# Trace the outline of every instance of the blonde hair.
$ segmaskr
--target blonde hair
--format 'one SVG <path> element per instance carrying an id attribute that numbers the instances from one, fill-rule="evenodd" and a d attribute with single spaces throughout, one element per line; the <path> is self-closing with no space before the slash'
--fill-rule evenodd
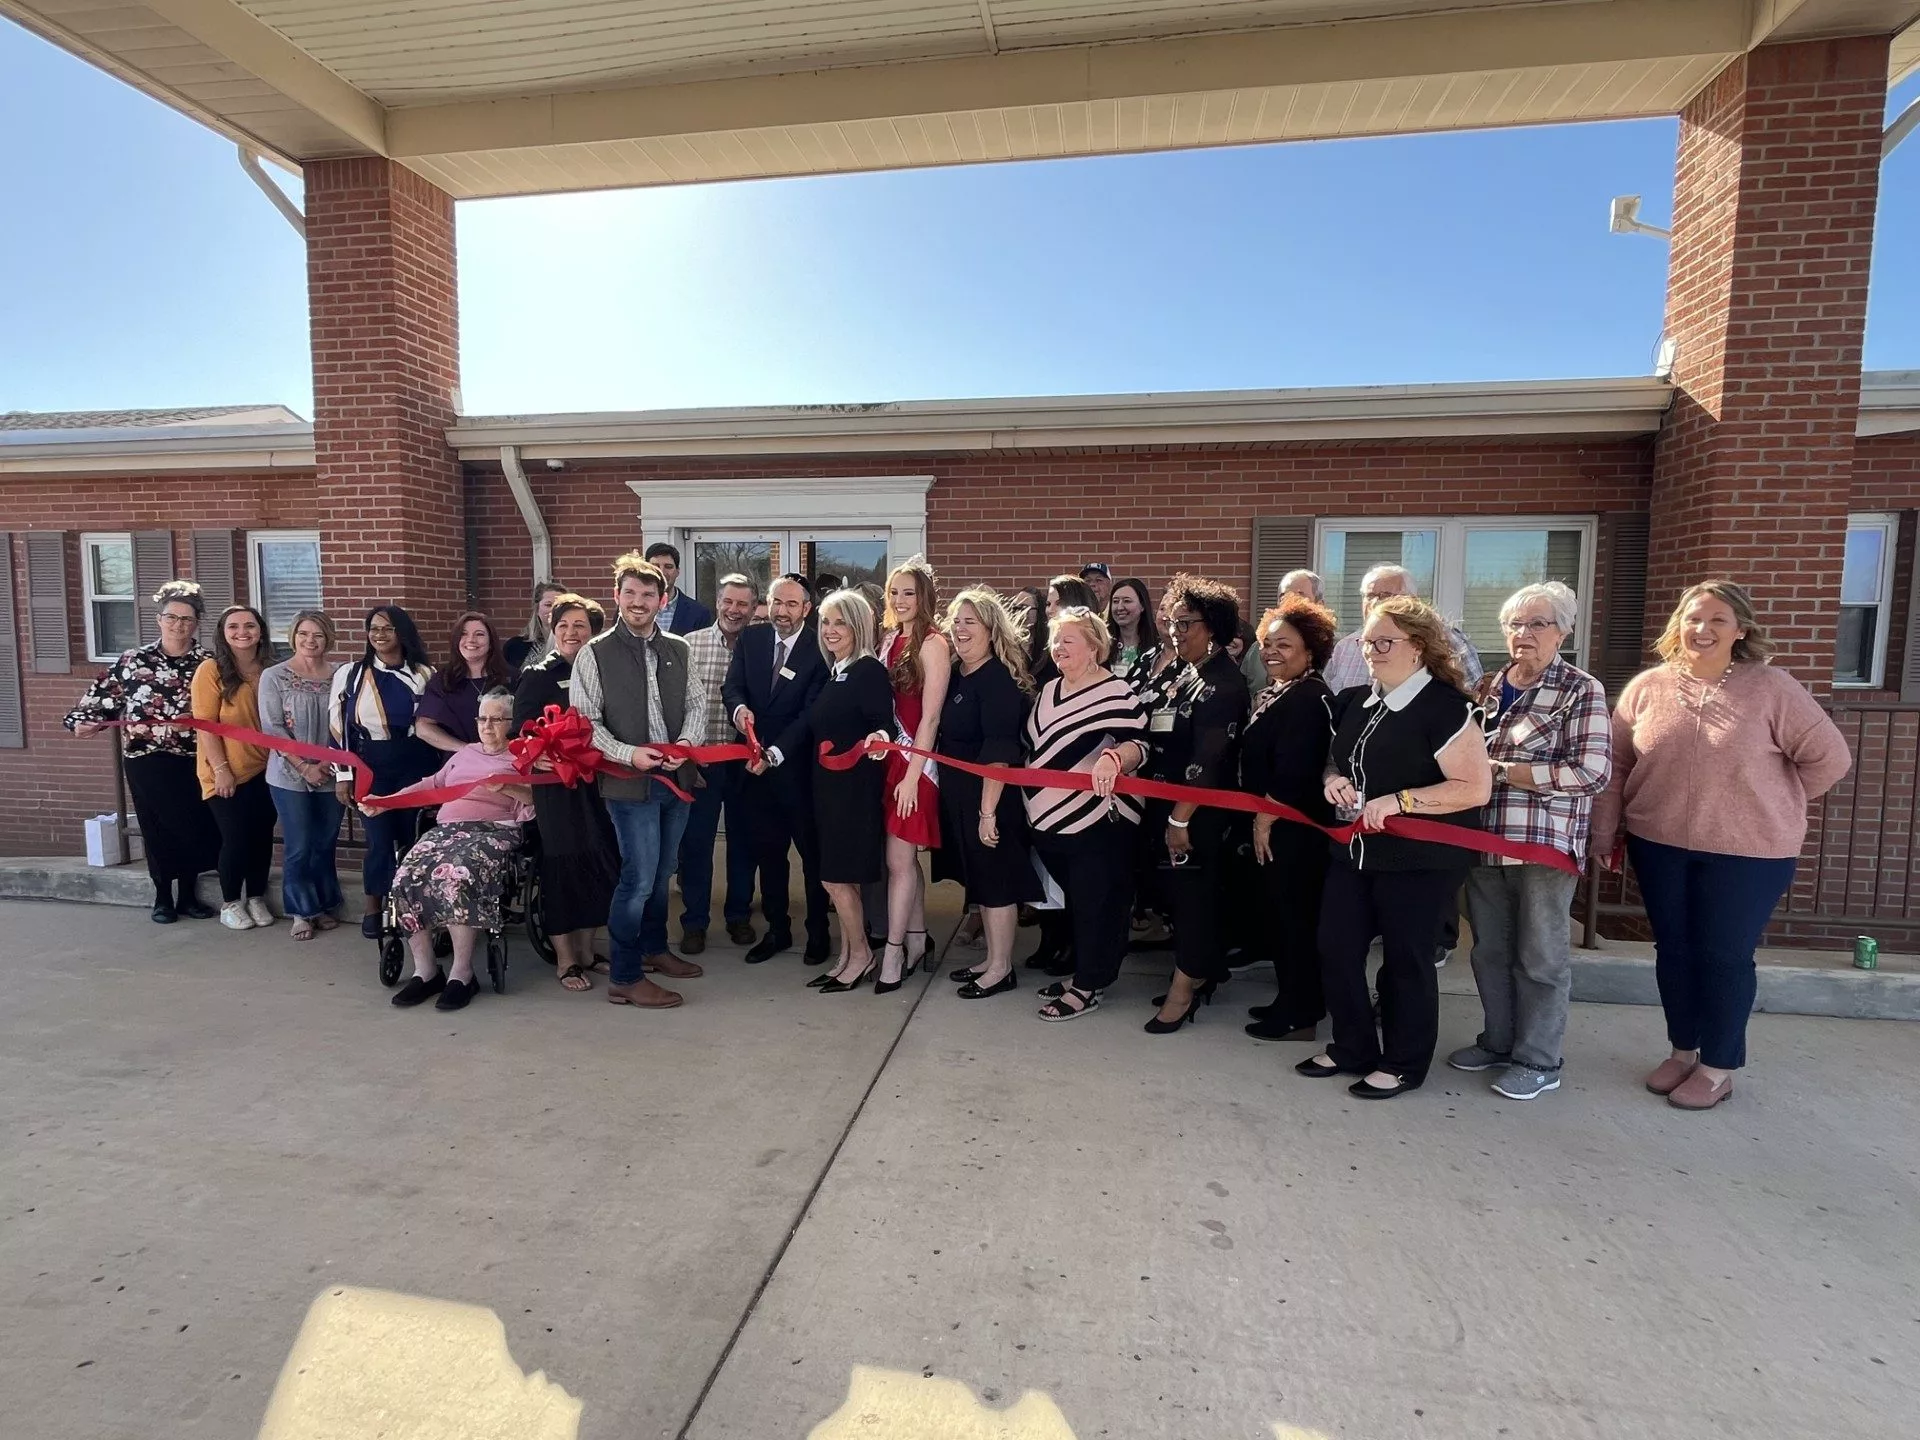
<path id="1" fill-rule="evenodd" d="M 821 602 L 819 609 L 821 619 L 836 618 L 849 626 L 853 633 L 853 645 L 848 661 L 874 655 L 875 626 L 873 608 L 857 590 L 842 589 L 832 593 Z M 831 667 L 836 659 L 827 648 L 823 636 L 816 634 L 822 656 Z"/>
<path id="2" fill-rule="evenodd" d="M 947 606 L 945 628 L 950 630 L 962 606 L 970 608 L 988 632 L 990 653 L 1004 665 L 1022 691 L 1031 693 L 1034 688 L 1027 663 L 1027 633 L 1015 621 L 1002 597 L 990 587 L 978 586 L 960 591 Z"/>
<path id="3" fill-rule="evenodd" d="M 1063 625 L 1077 625 L 1094 649 L 1097 664 L 1105 665 L 1112 652 L 1111 632 L 1105 622 L 1097 612 L 1084 606 L 1070 606 L 1060 609 L 1049 623 L 1048 632 L 1050 644 Z"/>
<path id="4" fill-rule="evenodd" d="M 337 641 L 337 631 L 329 616 L 319 609 L 303 608 L 295 612 L 286 631 L 287 643 L 290 650 L 294 648 L 296 632 L 303 623 L 312 623 L 320 630 L 324 638 L 327 652 L 331 652 Z"/>
<path id="5" fill-rule="evenodd" d="M 1755 612 L 1751 596 L 1746 588 L 1728 580 L 1709 580 L 1695 584 L 1682 593 L 1654 648 L 1664 661 L 1673 662 L 1684 656 L 1683 622 L 1686 611 L 1699 599 L 1708 598 L 1719 600 L 1732 610 L 1737 626 L 1747 633 L 1732 644 L 1732 658 L 1735 662 L 1764 661 L 1773 654 L 1773 647 Z"/>
<path id="6" fill-rule="evenodd" d="M 919 689 L 924 683 L 924 672 L 920 652 L 928 637 L 935 632 L 938 607 L 935 576 L 924 556 L 916 554 L 891 570 L 887 577 L 888 598 L 881 624 L 883 630 L 904 630 L 905 642 L 890 668 L 890 677 L 897 692 L 910 693 Z M 904 628 L 892 607 L 890 592 L 894 581 L 903 576 L 912 580 L 915 588 L 916 606 L 914 620 Z"/>
<path id="7" fill-rule="evenodd" d="M 1454 651 L 1450 628 L 1437 611 L 1416 596 L 1403 594 L 1387 598 L 1375 605 L 1368 618 L 1368 623 L 1383 619 L 1391 620 L 1418 649 L 1422 663 L 1434 678 L 1465 694 L 1471 693 L 1463 671 Z"/>

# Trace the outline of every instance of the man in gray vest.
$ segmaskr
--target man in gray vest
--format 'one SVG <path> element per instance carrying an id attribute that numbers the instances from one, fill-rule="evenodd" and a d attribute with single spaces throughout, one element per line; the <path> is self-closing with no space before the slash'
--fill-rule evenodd
<path id="1" fill-rule="evenodd" d="M 668 586 L 659 570 L 633 551 L 614 562 L 618 620 L 580 649 L 573 666 L 572 703 L 592 724 L 596 749 L 616 763 L 644 773 L 664 767 L 658 744 L 704 745 L 710 704 L 701 678 L 692 670 L 687 642 L 658 628 L 657 615 Z M 618 839 L 623 864 L 607 922 L 612 943 L 608 1000 L 642 1008 L 674 1008 L 683 997 L 645 977 L 646 969 L 677 979 L 700 976 L 702 968 L 669 952 L 662 906 L 650 926 L 646 913 L 649 896 L 666 891 L 674 871 L 690 807 L 663 785 L 643 774 L 631 777 L 603 775 L 598 782 Z M 698 772 L 690 762 L 679 767 L 678 783 L 686 790 Z"/>

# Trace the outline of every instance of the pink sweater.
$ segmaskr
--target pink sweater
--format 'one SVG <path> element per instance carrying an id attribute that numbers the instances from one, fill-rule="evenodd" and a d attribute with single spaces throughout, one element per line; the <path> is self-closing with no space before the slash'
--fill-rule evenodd
<path id="1" fill-rule="evenodd" d="M 1808 691 L 1790 675 L 1763 663 L 1736 663 L 1715 692 L 1667 664 L 1642 672 L 1626 685 L 1612 718 L 1613 775 L 1609 787 L 1596 803 L 1593 824 L 1594 855 L 1608 855 L 1622 829 L 1656 843 L 1697 851 L 1762 858 L 1787 858 L 1799 855 L 1807 829 L 1807 806 L 1845 776 L 1852 759 L 1842 734 Z"/>
<path id="2" fill-rule="evenodd" d="M 434 774 L 395 793 L 451 786 L 468 781 L 493 779 L 509 784 L 525 784 L 525 779 L 515 770 L 512 755 L 504 750 L 496 755 L 489 755 L 480 743 L 472 743 L 451 754 L 442 768 Z M 440 807 L 438 817 L 440 823 L 463 821 L 499 821 L 522 822 L 533 817 L 532 806 L 495 790 L 477 789 Z"/>

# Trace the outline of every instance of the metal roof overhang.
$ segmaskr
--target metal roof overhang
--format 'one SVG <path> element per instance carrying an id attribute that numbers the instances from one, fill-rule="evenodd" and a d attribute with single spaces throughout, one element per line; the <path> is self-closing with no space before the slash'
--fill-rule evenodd
<path id="1" fill-rule="evenodd" d="M 1736 54 L 1771 40 L 1901 31 L 1920 14 L 1920 0 L 1221 0 L 819 0 L 805 7 L 765 0 L 664 0 L 613 6 L 594 0 L 145 0 L 0 0 L 1 13 L 240 142 L 288 163 L 344 155 L 389 155 L 460 198 L 1674 113 Z M 1890 80 L 1920 66 L 1920 30 L 1896 38 Z"/>

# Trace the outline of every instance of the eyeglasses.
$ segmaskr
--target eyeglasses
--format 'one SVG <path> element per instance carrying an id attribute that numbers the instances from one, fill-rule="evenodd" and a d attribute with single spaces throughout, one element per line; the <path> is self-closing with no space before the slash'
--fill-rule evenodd
<path id="1" fill-rule="evenodd" d="M 1525 620 L 1509 620 L 1501 622 L 1502 628 L 1506 633 L 1538 635 L 1550 630 L 1559 628 L 1553 621 L 1537 618 Z"/>
<path id="2" fill-rule="evenodd" d="M 507 725 L 511 723 L 511 718 L 507 716 L 488 716 L 482 715 L 477 717 L 477 725 Z"/>
<path id="3" fill-rule="evenodd" d="M 1401 636 L 1389 637 L 1382 636 L 1371 639 L 1363 639 L 1361 643 L 1363 648 L 1373 655 L 1383 657 L 1389 654 L 1395 645 L 1403 643 L 1411 643 L 1408 637 Z"/>
<path id="4" fill-rule="evenodd" d="M 186 613 L 168 612 L 163 611 L 158 616 L 159 622 L 186 625 L 195 623 L 198 617 L 190 612 Z"/>
<path id="5" fill-rule="evenodd" d="M 396 634 L 395 628 L 390 625 L 369 625 L 366 632 L 371 637 L 390 637 Z"/>
<path id="6" fill-rule="evenodd" d="M 1175 634 L 1184 634 L 1194 627 L 1203 623 L 1202 617 L 1182 617 L 1169 620 L 1169 629 Z"/>

